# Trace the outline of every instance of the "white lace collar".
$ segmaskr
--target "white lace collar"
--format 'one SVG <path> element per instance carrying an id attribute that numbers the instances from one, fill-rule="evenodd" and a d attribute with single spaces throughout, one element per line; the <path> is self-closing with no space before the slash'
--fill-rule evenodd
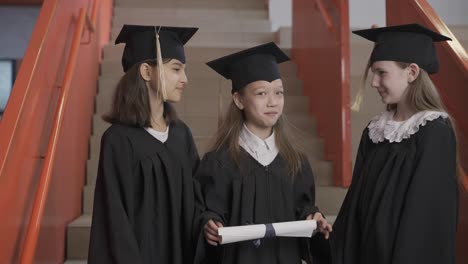
<path id="1" fill-rule="evenodd" d="M 391 143 L 396 142 L 400 142 L 404 139 L 410 138 L 410 137 L 418 132 L 420 126 L 425 126 L 427 122 L 434 120 L 440 117 L 447 118 L 448 114 L 444 112 L 434 111 L 422 111 L 415 114 L 405 121 L 393 121 L 394 111 L 386 111 L 375 117 L 371 121 L 368 126 L 369 130 L 369 137 L 373 143 L 378 143 L 387 140 Z"/>

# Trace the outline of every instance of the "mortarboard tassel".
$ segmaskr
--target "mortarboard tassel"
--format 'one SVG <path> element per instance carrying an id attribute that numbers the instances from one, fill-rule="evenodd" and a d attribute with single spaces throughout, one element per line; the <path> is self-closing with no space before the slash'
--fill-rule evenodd
<path id="1" fill-rule="evenodd" d="M 159 76 L 158 81 L 158 92 L 161 96 L 163 101 L 166 102 L 167 98 L 166 84 L 165 81 L 165 74 L 162 57 L 160 42 L 159 37 L 159 32 L 160 28 L 156 32 L 156 27 L 155 29 L 156 41 L 156 45 L 157 63 Z"/>
<path id="2" fill-rule="evenodd" d="M 356 96 L 354 99 L 354 102 L 351 107 L 351 110 L 355 112 L 359 112 L 361 108 L 361 106 L 364 96 L 365 89 L 367 85 L 368 77 L 369 70 L 371 66 L 371 62 L 370 57 L 368 61 L 368 62 L 364 76 L 363 81 L 361 85 L 358 89 Z"/>
<path id="3" fill-rule="evenodd" d="M 361 104 L 364 96 L 364 92 L 365 86 L 363 85 L 362 84 L 359 88 L 355 98 L 354 101 L 353 105 L 351 106 L 351 110 L 355 112 L 359 112 L 361 108 Z"/>

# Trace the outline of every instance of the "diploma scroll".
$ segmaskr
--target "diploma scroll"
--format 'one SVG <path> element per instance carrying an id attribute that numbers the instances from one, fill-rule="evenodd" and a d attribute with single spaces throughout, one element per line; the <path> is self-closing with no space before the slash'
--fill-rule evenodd
<path id="1" fill-rule="evenodd" d="M 301 221 L 296 221 L 267 224 L 262 224 L 238 226 L 218 228 L 218 235 L 222 237 L 221 244 L 225 244 L 244 241 L 259 239 L 267 237 L 312 237 L 313 233 L 317 227 L 316 220 L 305 220 Z"/>

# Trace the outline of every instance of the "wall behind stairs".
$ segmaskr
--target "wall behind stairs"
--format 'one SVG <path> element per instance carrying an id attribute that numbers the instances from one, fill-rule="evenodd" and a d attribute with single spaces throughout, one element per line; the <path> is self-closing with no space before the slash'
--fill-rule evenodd
<path id="1" fill-rule="evenodd" d="M 0 35 L 0 58 L 22 58 L 27 47 L 38 16 L 40 11 L 40 6 L 33 7 L 0 6 L 0 29 L 2 33 Z"/>
<path id="2" fill-rule="evenodd" d="M 270 21 L 271 21 L 272 30 L 275 31 L 280 27 L 291 27 L 292 25 L 292 0 L 269 0 L 269 5 L 268 3 Z"/>
<path id="3" fill-rule="evenodd" d="M 386 21 L 385 12 L 385 0 L 349 0 L 350 16 L 350 28 L 367 28 L 374 24 L 381 26 L 385 26 Z M 466 14 L 468 11 L 468 0 L 452 0 L 448 1 L 436 0 L 427 0 L 442 18 L 447 25 L 468 25 L 468 17 Z M 272 22 L 272 28 L 274 32 L 280 27 L 292 27 L 292 15 L 291 8 L 293 0 L 269 0 L 269 15 Z"/>

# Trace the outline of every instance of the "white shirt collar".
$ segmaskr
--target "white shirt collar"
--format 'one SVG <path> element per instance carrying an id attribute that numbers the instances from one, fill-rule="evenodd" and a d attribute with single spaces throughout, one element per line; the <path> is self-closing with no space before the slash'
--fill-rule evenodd
<path id="1" fill-rule="evenodd" d="M 261 164 L 265 166 L 269 165 L 275 158 L 279 151 L 276 145 L 275 136 L 274 131 L 267 139 L 263 140 L 250 131 L 245 124 L 244 124 L 240 134 L 239 141 L 240 146 L 244 149 L 254 158 Z"/>

